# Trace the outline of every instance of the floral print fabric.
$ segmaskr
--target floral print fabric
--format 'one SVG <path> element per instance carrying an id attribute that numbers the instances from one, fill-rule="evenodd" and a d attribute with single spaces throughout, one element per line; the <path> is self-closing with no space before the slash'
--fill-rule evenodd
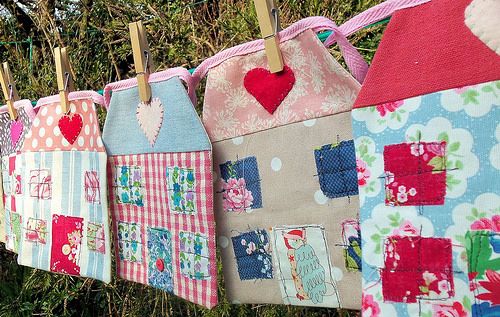
<path id="1" fill-rule="evenodd" d="M 179 232 L 179 248 L 180 252 L 179 254 L 181 274 L 182 274 L 192 279 L 196 279 L 201 280 L 210 278 L 210 271 L 208 243 L 208 238 L 200 233 L 184 232 Z"/>
<path id="2" fill-rule="evenodd" d="M 52 222 L 52 236 L 51 259 L 51 263 L 50 270 L 53 272 L 63 273 L 73 275 L 80 275 L 80 257 L 83 226 L 83 218 L 59 215 L 53 215 Z"/>
<path id="3" fill-rule="evenodd" d="M 115 166 L 116 170 L 114 182 L 114 187 L 116 191 L 116 195 L 117 203 L 127 204 L 131 204 L 140 207 L 144 206 L 144 196 L 143 192 L 142 175 L 141 168 L 138 166 Z"/>
<path id="4" fill-rule="evenodd" d="M 168 230 L 156 228 L 148 228 L 147 232 L 148 236 L 147 249 L 148 247 L 148 283 L 152 286 L 159 288 L 173 294 L 173 279 L 172 256 L 172 235 Z"/>
<path id="5" fill-rule="evenodd" d="M 393 104 L 385 104 L 355 109 L 352 114 L 354 127 L 361 210 L 360 217 L 363 243 L 362 258 L 364 314 L 368 316 L 494 316 L 499 307 L 488 293 L 493 293 L 498 298 L 498 288 L 493 287 L 498 268 L 495 261 L 495 237 L 478 237 L 476 231 L 496 232 L 500 209 L 500 197 L 497 192 L 500 187 L 499 140 L 500 80 L 442 91 L 398 101 Z M 426 239 L 446 239 L 450 248 L 438 250 L 421 265 L 428 265 L 451 258 L 451 264 L 439 264 L 440 272 L 425 266 L 419 276 L 394 271 L 397 281 L 384 269 L 393 262 L 387 260 L 390 239 L 400 242 L 417 238 Z M 480 255 L 477 264 L 467 258 L 472 253 Z M 405 258 L 413 256 L 405 249 L 398 256 Z M 441 272 L 445 268 L 452 273 Z M 482 252 L 476 251 L 479 244 Z M 432 297 L 440 297 L 438 302 Z"/>
<path id="6" fill-rule="evenodd" d="M 269 237 L 267 231 L 262 229 L 248 232 L 232 237 L 234 252 L 237 263 L 240 280 L 263 279 L 273 279 L 273 270 L 271 250 Z"/>
<path id="7" fill-rule="evenodd" d="M 140 224 L 132 223 L 118 222 L 118 241 L 119 255 L 121 260 L 126 260 L 132 262 L 142 262 L 142 240 L 141 229 Z"/>
<path id="8" fill-rule="evenodd" d="M 39 219 L 29 218 L 27 223 L 26 234 L 26 240 L 39 243 L 45 244 L 47 240 L 48 231 L 47 230 L 47 224 L 45 220 L 41 219 Z"/>
<path id="9" fill-rule="evenodd" d="M 168 167 L 166 172 L 169 206 L 171 212 L 185 214 L 192 214 L 196 212 L 195 208 L 196 204 L 195 199 L 195 174 L 193 168 L 181 168 L 177 167 Z"/>
<path id="10" fill-rule="evenodd" d="M 255 157 L 247 157 L 240 160 L 230 161 L 220 165 L 222 188 L 223 202 L 224 210 L 230 212 L 252 212 L 253 209 L 262 208 L 262 201 L 259 171 L 257 165 L 257 161 Z"/>
<path id="11" fill-rule="evenodd" d="M 104 229 L 102 224 L 95 223 L 91 222 L 88 223 L 87 234 L 87 245 L 89 250 L 98 252 L 104 254 L 106 249 L 105 248 L 105 234 Z"/>

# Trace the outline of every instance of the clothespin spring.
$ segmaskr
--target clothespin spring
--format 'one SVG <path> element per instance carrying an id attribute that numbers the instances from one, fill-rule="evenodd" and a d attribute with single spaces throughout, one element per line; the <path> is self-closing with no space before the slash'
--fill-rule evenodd
<path id="1" fill-rule="evenodd" d="M 279 30 L 280 23 L 279 22 L 279 10 L 276 8 L 272 8 L 271 13 L 273 15 L 274 23 L 274 32 L 271 34 L 267 35 L 262 38 L 265 40 L 274 37 L 278 34 Z"/>

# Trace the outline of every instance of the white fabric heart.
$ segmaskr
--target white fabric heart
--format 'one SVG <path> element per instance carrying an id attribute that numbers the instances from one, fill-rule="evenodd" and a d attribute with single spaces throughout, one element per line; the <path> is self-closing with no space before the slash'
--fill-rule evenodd
<path id="1" fill-rule="evenodd" d="M 500 11 L 500 1 L 496 0 L 473 0 L 465 10 L 465 23 L 472 33 L 491 49 L 500 55 L 500 28 L 498 23 Z"/>
<path id="2" fill-rule="evenodd" d="M 146 136 L 151 146 L 154 146 L 160 130 L 163 120 L 164 111 L 163 107 L 159 98 L 152 98 L 149 104 L 142 102 L 138 105 L 136 114 L 138 122 L 142 130 Z"/>

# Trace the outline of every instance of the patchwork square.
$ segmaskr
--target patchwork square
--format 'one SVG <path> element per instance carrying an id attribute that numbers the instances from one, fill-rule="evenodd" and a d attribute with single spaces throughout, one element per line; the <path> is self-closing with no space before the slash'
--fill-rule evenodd
<path id="1" fill-rule="evenodd" d="M 453 274 L 452 267 L 452 245 L 450 239 L 442 238 L 431 238 L 399 236 L 390 236 L 385 242 L 384 267 L 381 271 L 383 296 L 385 301 L 412 303 L 417 302 L 417 299 L 445 299 L 454 296 Z"/>
<path id="2" fill-rule="evenodd" d="M 148 284 L 152 286 L 166 291 L 170 293 L 174 292 L 173 283 L 172 250 L 172 236 L 169 230 L 159 228 L 148 228 L 147 231 L 148 241 L 147 245 L 148 251 Z"/>
<path id="3" fill-rule="evenodd" d="M 45 220 L 41 219 L 29 218 L 27 224 L 25 237 L 27 241 L 29 241 L 37 243 L 46 244 L 47 237 L 48 233 L 47 228 L 47 223 Z"/>
<path id="4" fill-rule="evenodd" d="M 344 248 L 345 265 L 348 271 L 361 271 L 361 258 L 362 254 L 361 249 L 361 234 L 359 222 L 356 220 L 347 220 L 342 223 L 342 233 Z"/>
<path id="5" fill-rule="evenodd" d="M 273 274 L 272 257 L 270 249 L 270 243 L 268 233 L 262 229 L 244 233 L 237 236 L 232 237 L 232 241 L 239 275 L 241 280 L 264 279 L 273 279 Z"/>
<path id="6" fill-rule="evenodd" d="M 12 175 L 12 179 L 11 183 L 15 186 L 11 189 L 13 189 L 13 193 L 11 194 L 21 195 L 22 193 L 22 186 L 21 175 L 16 172 L 15 171 Z"/>
<path id="7" fill-rule="evenodd" d="M 174 167 L 167 167 L 166 175 L 167 181 L 168 195 L 169 207 L 171 212 L 183 214 L 194 214 L 196 210 L 195 208 L 196 204 L 195 197 L 196 197 L 195 188 L 195 173 L 193 168 L 181 168 L 176 166 Z"/>
<path id="8" fill-rule="evenodd" d="M 465 244 L 466 248 L 470 289 L 474 294 L 476 300 L 471 309 L 479 314 L 476 315 L 482 315 L 481 312 L 500 313 L 500 295 L 499 291 L 500 275 L 500 233 L 485 231 L 468 231 L 465 236 L 466 240 Z"/>
<path id="9" fill-rule="evenodd" d="M 87 226 L 87 246 L 89 250 L 105 254 L 106 249 L 105 248 L 105 234 L 103 224 L 99 223 L 89 222 Z"/>
<path id="10" fill-rule="evenodd" d="M 385 201 L 386 205 L 395 206 L 443 205 L 446 193 L 446 142 L 441 142 L 426 142 L 406 143 L 390 145 L 384 147 L 384 156 L 385 186 L 386 196 Z"/>
<path id="11" fill-rule="evenodd" d="M 46 200 L 51 199 L 52 189 L 52 184 L 50 170 L 48 169 L 36 169 L 30 171 L 29 185 L 29 189 L 30 197 Z"/>
<path id="12" fill-rule="evenodd" d="M 100 200 L 101 194 L 99 177 L 97 171 L 85 171 L 84 182 L 85 194 L 85 198 L 87 202 L 96 204 L 100 204 Z"/>
<path id="13" fill-rule="evenodd" d="M 53 272 L 75 275 L 80 275 L 80 261 L 81 245 L 83 234 L 83 218 L 77 217 L 58 215 L 53 215 L 52 220 L 52 237 L 50 270 Z"/>
<path id="14" fill-rule="evenodd" d="M 200 233 L 186 232 L 179 232 L 179 253 L 181 273 L 186 276 L 192 279 L 202 280 L 210 278 L 210 270 L 208 248 L 208 238 Z"/>
<path id="15" fill-rule="evenodd" d="M 347 196 L 358 195 L 358 180 L 357 175 L 355 149 L 353 140 L 343 141 L 337 144 L 332 144 L 324 145 L 320 148 L 314 150 L 317 171 L 319 179 L 320 187 L 324 195 L 330 198 L 335 198 Z"/>
<path id="16" fill-rule="evenodd" d="M 144 207 L 144 191 L 142 179 L 142 174 L 140 166 L 115 166 L 115 173 L 114 186 L 116 194 L 117 203 L 122 204 L 127 204 L 134 205 L 140 207 Z"/>
<path id="17" fill-rule="evenodd" d="M 230 212 L 240 212 L 245 211 L 250 213 L 253 209 L 262 208 L 262 199 L 260 177 L 256 157 L 251 156 L 234 162 L 230 161 L 220 165 L 221 177 L 223 181 L 222 184 L 223 206 L 224 210 Z"/>
<path id="18" fill-rule="evenodd" d="M 125 261 L 141 263 L 142 261 L 142 239 L 141 228 L 139 224 L 134 223 L 118 222 L 118 243 L 119 255 L 120 259 Z"/>

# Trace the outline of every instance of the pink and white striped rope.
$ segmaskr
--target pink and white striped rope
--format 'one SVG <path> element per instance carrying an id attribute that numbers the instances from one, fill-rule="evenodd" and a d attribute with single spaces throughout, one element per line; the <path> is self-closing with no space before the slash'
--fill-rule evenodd
<path id="1" fill-rule="evenodd" d="M 356 49 L 342 34 L 334 22 L 325 17 L 309 17 L 298 21 L 287 28 L 279 32 L 278 36 L 281 43 L 294 38 L 309 28 L 315 32 L 330 30 L 335 33 L 343 54 L 348 54 L 344 57 L 351 72 L 358 81 L 362 82 L 366 73 L 368 66 L 361 55 Z M 231 57 L 244 55 L 256 52 L 264 49 L 264 41 L 259 39 L 230 48 L 220 52 L 202 62 L 196 69 L 193 75 L 193 82 L 197 85 L 201 80 L 207 74 L 208 70 L 220 64 Z"/>
<path id="2" fill-rule="evenodd" d="M 175 67 L 163 71 L 157 72 L 150 74 L 149 79 L 149 83 L 164 81 L 169 79 L 173 77 L 178 77 L 186 83 L 189 97 L 195 106 L 196 102 L 195 86 L 191 75 L 188 70 L 182 67 Z M 136 77 L 112 83 L 106 85 L 104 89 L 104 104 L 107 109 L 110 103 L 111 95 L 113 91 L 118 91 L 127 89 L 138 86 Z"/>

